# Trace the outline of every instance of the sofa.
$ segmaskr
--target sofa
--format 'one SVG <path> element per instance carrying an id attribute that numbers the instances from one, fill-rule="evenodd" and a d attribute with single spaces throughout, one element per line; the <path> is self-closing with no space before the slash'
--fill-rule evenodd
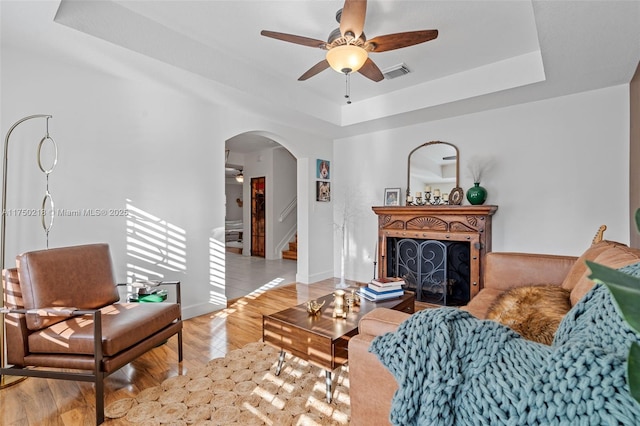
<path id="1" fill-rule="evenodd" d="M 423 366 L 411 367 L 419 370 L 407 370 L 407 360 L 412 357 L 426 357 L 422 360 L 427 364 L 440 357 L 441 366 L 429 366 L 441 370 L 442 379 L 431 377 L 433 389 L 413 398 L 421 399 L 418 404 L 448 405 L 457 400 L 458 395 L 444 396 L 450 388 L 465 389 L 467 396 L 480 391 L 471 389 L 485 380 L 494 381 L 493 373 L 479 373 L 480 369 L 488 369 L 486 365 L 478 367 L 478 371 L 471 373 L 464 366 L 448 364 L 454 352 L 460 357 L 464 346 L 484 344 L 477 337 L 486 333 L 495 344 L 489 343 L 494 359 L 514 357 L 500 352 L 516 350 L 530 355 L 538 360 L 547 358 L 555 349 L 542 344 L 525 340 L 507 327 L 485 319 L 489 308 L 499 295 L 512 288 L 530 285 L 554 284 L 570 290 L 571 308 L 567 317 L 586 299 L 598 299 L 592 294 L 594 284 L 590 279 L 585 261 L 589 260 L 614 268 L 620 268 L 640 262 L 640 251 L 617 242 L 602 240 L 592 244 L 580 257 L 540 254 L 491 252 L 487 254 L 483 272 L 483 288 L 466 306 L 459 308 L 445 307 L 420 311 L 422 324 L 416 325 L 412 315 L 384 308 L 376 309 L 363 317 L 359 325 L 359 333 L 349 341 L 351 425 L 389 425 L 394 394 L 398 393 L 395 405 L 401 398 L 407 399 L 407 389 L 400 389 L 398 382 L 415 384 L 415 377 Z M 417 348 L 432 338 L 439 343 L 453 345 L 439 353 L 431 352 L 428 346 Z M 504 412 L 502 417 L 491 418 L 490 424 L 522 424 Z M 392 417 L 395 424 L 412 423 L 406 419 L 400 420 L 405 413 L 399 414 L 396 405 Z M 504 386 L 494 389 L 490 399 L 497 394 L 508 393 L 512 384 L 503 383 Z M 445 420 L 432 418 L 426 424 L 446 424 L 452 421 L 450 417 Z M 438 381 L 457 382 L 456 386 L 441 388 Z M 460 376 L 462 370 L 467 374 L 477 374 L 473 378 Z M 423 335 L 415 334 L 416 327 L 426 330 Z M 608 321 L 622 321 L 616 313 Z M 469 356 L 469 363 L 475 362 L 473 350 Z M 488 413 L 495 407 L 489 405 L 483 408 Z M 463 383 L 467 379 L 474 380 L 473 384 Z M 437 396 L 443 399 L 439 403 L 433 399 Z M 571 342 L 571 338 L 565 338 L 564 342 Z M 526 403 L 519 401 L 521 409 Z M 381 359 L 385 359 L 387 366 L 382 364 Z M 516 374 L 527 370 L 523 367 Z M 547 423 L 555 423 L 551 417 Z M 567 321 L 566 316 L 560 327 Z M 588 312 L 601 312 L 596 309 Z M 487 402 L 477 401 L 481 405 Z"/>

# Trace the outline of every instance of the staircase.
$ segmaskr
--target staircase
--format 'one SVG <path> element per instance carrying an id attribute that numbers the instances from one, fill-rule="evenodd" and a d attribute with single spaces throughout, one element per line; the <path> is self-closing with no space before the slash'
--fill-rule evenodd
<path id="1" fill-rule="evenodd" d="M 293 260 L 297 260 L 297 234 L 296 232 L 295 241 L 291 242 L 288 243 L 289 247 L 288 246 L 288 250 L 283 250 L 282 253 L 282 258 L 285 259 Z"/>

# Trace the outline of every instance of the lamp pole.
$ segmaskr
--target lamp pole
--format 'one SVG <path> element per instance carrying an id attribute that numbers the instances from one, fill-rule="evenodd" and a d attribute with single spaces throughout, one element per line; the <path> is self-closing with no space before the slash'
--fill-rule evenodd
<path id="1" fill-rule="evenodd" d="M 53 115 L 41 114 L 24 117 L 13 124 L 7 133 L 4 144 L 3 175 L 2 198 L 2 206 L 0 230 L 1 235 L 0 240 L 0 268 L 3 272 L 3 282 L 4 280 L 5 256 L 6 230 L 6 212 L 8 160 L 8 152 L 9 142 L 11 134 L 16 127 L 27 120 L 38 118 L 50 119 Z M 0 316 L 0 366 L 5 368 L 5 355 L 6 351 L 5 344 L 5 329 L 4 314 Z M 0 375 L 0 389 L 13 385 L 25 379 L 26 377 Z M 4 308 L 4 295 L 0 300 L 0 309 Z"/>

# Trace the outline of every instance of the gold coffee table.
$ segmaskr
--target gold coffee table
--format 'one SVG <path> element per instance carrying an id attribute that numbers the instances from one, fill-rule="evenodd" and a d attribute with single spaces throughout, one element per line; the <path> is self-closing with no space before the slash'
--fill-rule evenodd
<path id="1" fill-rule="evenodd" d="M 350 338 L 358 333 L 358 323 L 365 314 L 376 308 L 383 307 L 410 313 L 414 312 L 415 295 L 411 292 L 405 292 L 403 296 L 379 302 L 372 302 L 361 298 L 360 305 L 353 308 L 348 312 L 346 319 L 340 318 L 333 318 L 333 305 L 334 297 L 331 293 L 316 300 L 326 302 L 318 315 L 310 315 L 307 311 L 305 303 L 268 315 L 263 315 L 263 341 L 281 350 L 276 375 L 280 373 L 286 351 L 317 366 L 326 370 L 326 400 L 331 403 L 332 393 L 332 370 L 348 362 L 348 342 Z"/>

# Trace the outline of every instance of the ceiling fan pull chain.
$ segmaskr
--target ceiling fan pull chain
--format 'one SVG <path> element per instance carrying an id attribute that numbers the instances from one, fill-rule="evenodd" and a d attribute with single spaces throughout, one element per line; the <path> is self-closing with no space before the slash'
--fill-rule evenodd
<path id="1" fill-rule="evenodd" d="M 347 100 L 347 104 L 351 104 L 350 93 L 350 75 L 349 73 L 345 73 L 346 83 L 346 89 L 345 87 L 346 94 L 345 92 L 345 97 Z"/>

